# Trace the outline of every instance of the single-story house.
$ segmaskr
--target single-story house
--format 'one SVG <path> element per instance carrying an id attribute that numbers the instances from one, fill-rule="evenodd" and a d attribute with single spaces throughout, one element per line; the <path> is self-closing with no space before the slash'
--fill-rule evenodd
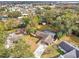
<path id="1" fill-rule="evenodd" d="M 46 44 L 49 45 L 54 42 L 52 41 L 55 41 L 55 38 L 54 38 L 56 34 L 54 32 L 46 31 L 37 31 L 36 34 L 37 38 L 38 36 L 39 38 L 41 41 L 41 42 Z"/>
<path id="2" fill-rule="evenodd" d="M 5 21 L 9 18 L 8 17 L 4 15 L 5 16 L 0 16 L 0 20 L 4 22 L 7 22 Z"/>
<path id="3" fill-rule="evenodd" d="M 47 24 L 46 18 L 41 16 L 41 22 L 38 24 L 45 25 Z"/>

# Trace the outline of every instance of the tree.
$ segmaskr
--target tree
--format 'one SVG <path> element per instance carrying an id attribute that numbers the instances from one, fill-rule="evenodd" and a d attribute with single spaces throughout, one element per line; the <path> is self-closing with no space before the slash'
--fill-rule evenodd
<path id="1" fill-rule="evenodd" d="M 20 21 L 15 19 L 9 18 L 11 19 L 8 19 L 4 25 L 5 25 L 5 29 L 8 30 L 10 30 L 16 28 L 20 25 Z"/>
<path id="2" fill-rule="evenodd" d="M 12 18 L 16 18 L 22 15 L 21 14 L 19 11 L 14 11 L 12 12 L 8 12 L 8 17 Z"/>
<path id="3" fill-rule="evenodd" d="M 36 31 L 36 29 L 32 27 L 33 28 L 29 28 L 27 31 L 29 34 L 37 32 Z"/>
<path id="4" fill-rule="evenodd" d="M 4 58 L 9 57 L 9 54 L 7 49 L 5 49 L 5 44 L 6 38 L 8 34 L 6 31 L 0 31 L 0 58 Z"/>
<path id="5" fill-rule="evenodd" d="M 0 22 L 0 31 L 6 30 L 5 29 L 4 22 Z"/>
<path id="6" fill-rule="evenodd" d="M 36 27 L 41 21 L 40 17 L 38 16 L 34 16 L 32 20 L 31 21 L 31 26 Z"/>
<path id="7" fill-rule="evenodd" d="M 62 31 L 58 31 L 60 32 L 57 32 L 57 36 L 59 40 L 63 35 L 63 32 Z"/>
<path id="8" fill-rule="evenodd" d="M 47 10 L 51 10 L 51 7 L 47 6 L 44 6 L 46 7 L 42 7 Z"/>
<path id="9" fill-rule="evenodd" d="M 29 18 L 25 17 L 23 18 L 23 22 L 25 25 L 26 26 L 29 24 L 30 20 Z"/>

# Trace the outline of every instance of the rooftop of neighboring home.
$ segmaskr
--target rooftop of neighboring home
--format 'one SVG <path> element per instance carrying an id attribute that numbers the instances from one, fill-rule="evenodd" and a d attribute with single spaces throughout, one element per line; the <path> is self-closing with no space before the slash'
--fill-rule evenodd
<path id="1" fill-rule="evenodd" d="M 74 49 L 73 45 L 72 45 L 69 43 L 65 41 L 63 41 L 58 45 L 62 48 L 60 49 L 63 49 L 66 53 Z"/>
<path id="2" fill-rule="evenodd" d="M 62 49 L 66 52 L 64 55 L 60 55 L 59 58 L 79 58 L 79 48 L 74 46 L 66 41 L 62 41 L 59 45 L 59 47 L 62 47 L 59 49 L 63 50 Z"/>

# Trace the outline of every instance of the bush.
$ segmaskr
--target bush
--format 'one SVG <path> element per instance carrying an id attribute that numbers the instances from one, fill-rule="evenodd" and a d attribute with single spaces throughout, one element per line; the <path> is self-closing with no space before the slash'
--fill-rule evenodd
<path id="1" fill-rule="evenodd" d="M 58 52 L 63 55 L 65 53 L 59 49 L 57 49 Z"/>
<path id="2" fill-rule="evenodd" d="M 30 28 L 30 30 L 29 28 L 27 32 L 29 33 L 29 34 L 37 32 L 36 31 L 36 29 L 34 28 Z"/>

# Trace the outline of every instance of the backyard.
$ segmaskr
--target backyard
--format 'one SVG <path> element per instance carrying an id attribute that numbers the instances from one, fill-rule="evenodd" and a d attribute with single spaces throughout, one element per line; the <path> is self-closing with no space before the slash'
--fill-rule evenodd
<path id="1" fill-rule="evenodd" d="M 71 43 L 76 46 L 79 46 L 79 38 L 75 36 L 71 35 L 69 36 L 63 36 L 61 39 L 62 41 L 65 40 Z"/>
<path id="2" fill-rule="evenodd" d="M 36 43 L 38 39 L 38 38 L 33 37 L 29 35 L 25 35 L 23 38 L 24 41 L 25 39 L 25 41 L 29 46 L 30 44 L 30 51 L 34 52 L 34 51 L 37 47 L 38 45 Z"/>

